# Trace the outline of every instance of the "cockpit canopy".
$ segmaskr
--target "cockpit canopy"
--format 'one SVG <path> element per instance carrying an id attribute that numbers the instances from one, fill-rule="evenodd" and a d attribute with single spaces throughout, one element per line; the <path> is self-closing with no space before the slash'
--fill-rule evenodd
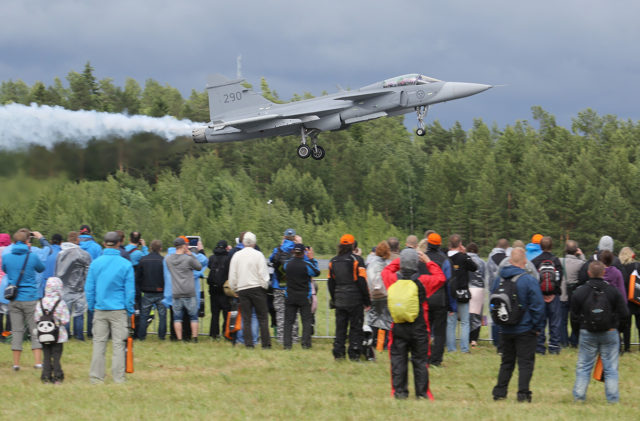
<path id="1" fill-rule="evenodd" d="M 427 84 L 436 82 L 440 82 L 440 80 L 422 75 L 418 74 L 408 74 L 388 79 L 383 82 L 383 88 L 389 88 L 393 87 L 414 85 Z"/>

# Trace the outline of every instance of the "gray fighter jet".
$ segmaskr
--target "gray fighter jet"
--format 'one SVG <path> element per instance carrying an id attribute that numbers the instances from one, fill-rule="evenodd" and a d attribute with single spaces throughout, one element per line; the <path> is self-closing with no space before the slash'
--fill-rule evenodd
<path id="1" fill-rule="evenodd" d="M 387 116 L 399 115 L 415 111 L 418 122 L 417 135 L 425 136 L 424 119 L 430 105 L 473 95 L 490 89 L 493 85 L 457 82 L 446 82 L 419 74 L 407 74 L 371 84 L 354 91 L 346 91 L 311 99 L 283 104 L 276 104 L 247 88 L 244 79 L 230 80 L 221 75 L 210 75 L 207 86 L 211 121 L 207 126 L 194 129 L 191 136 L 196 143 L 241 141 L 254 138 L 300 134 L 302 141 L 296 152 L 300 158 L 312 157 L 317 160 L 324 159 L 325 150 L 317 144 L 317 136 L 320 132 L 342 130 L 353 124 Z"/>

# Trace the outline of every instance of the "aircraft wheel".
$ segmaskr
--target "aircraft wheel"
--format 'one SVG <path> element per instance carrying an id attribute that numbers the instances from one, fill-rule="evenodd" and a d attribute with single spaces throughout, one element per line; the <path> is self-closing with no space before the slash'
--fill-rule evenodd
<path id="1" fill-rule="evenodd" d="M 325 150 L 321 147 L 316 145 L 316 146 L 312 148 L 312 157 L 316 160 L 322 160 L 325 156 Z"/>
<path id="2" fill-rule="evenodd" d="M 306 145 L 300 145 L 297 150 L 297 153 L 300 158 L 304 159 L 308 158 L 311 154 L 311 152 L 310 148 Z"/>
<path id="3" fill-rule="evenodd" d="M 424 136 L 426 133 L 425 129 L 419 128 L 417 129 L 416 129 L 415 133 L 419 136 Z"/>

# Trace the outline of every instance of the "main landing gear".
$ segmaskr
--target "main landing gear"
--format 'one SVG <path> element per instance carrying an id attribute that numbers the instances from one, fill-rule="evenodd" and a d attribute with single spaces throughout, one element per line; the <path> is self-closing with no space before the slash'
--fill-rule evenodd
<path id="1" fill-rule="evenodd" d="M 317 137 L 318 131 L 314 129 L 309 130 L 303 127 L 301 129 L 301 134 L 302 138 L 301 143 L 297 150 L 297 153 L 300 158 L 305 159 L 310 156 L 317 160 L 322 160 L 325 156 L 325 150 L 321 146 L 317 145 Z M 312 146 L 307 146 L 307 136 L 311 137 Z"/>
<path id="2" fill-rule="evenodd" d="M 426 133 L 424 121 L 425 116 L 426 117 L 429 107 L 430 106 L 417 106 L 419 107 L 415 107 L 415 110 L 417 115 L 418 125 L 419 127 L 415 130 L 416 135 L 420 136 L 424 136 Z"/>

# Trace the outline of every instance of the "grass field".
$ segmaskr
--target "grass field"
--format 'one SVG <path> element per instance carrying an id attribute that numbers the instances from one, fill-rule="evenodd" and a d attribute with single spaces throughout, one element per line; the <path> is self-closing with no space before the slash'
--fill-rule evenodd
<path id="1" fill-rule="evenodd" d="M 491 344 L 484 342 L 469 355 L 445 354 L 445 367 L 431 369 L 431 386 L 436 401 L 396 401 L 390 397 L 388 355 L 379 352 L 377 362 L 336 362 L 332 359 L 330 340 L 315 340 L 312 350 L 283 351 L 277 344 L 272 350 L 251 350 L 202 337 L 199 344 L 163 342 L 151 336 L 145 343 L 135 343 L 136 372 L 127 376 L 127 384 L 114 385 L 108 373 L 106 385 L 95 386 L 88 383 L 88 369 L 91 356 L 91 343 L 74 341 L 65 345 L 63 363 L 66 379 L 62 386 L 40 384 L 39 371 L 31 368 L 32 356 L 30 352 L 23 354 L 23 370 L 11 372 L 9 345 L 1 345 L 5 356 L 0 364 L 0 385 L 5 403 L 0 412 L 3 419 L 148 419 L 162 417 L 166 419 L 342 419 L 498 419 L 505 420 L 540 419 L 636 419 L 640 406 L 637 396 L 640 373 L 640 353 L 635 346 L 633 352 L 620 358 L 621 403 L 613 406 L 606 404 L 602 383 L 591 382 L 586 404 L 573 404 L 571 395 L 577 351 L 568 349 L 559 356 L 538 357 L 532 383 L 533 404 L 518 404 L 515 399 L 513 378 L 508 401 L 492 402 L 491 393 L 500 363 Z"/>
<path id="2" fill-rule="evenodd" d="M 63 386 L 43 385 L 39 379 L 40 372 L 32 368 L 33 358 L 30 351 L 24 352 L 19 373 L 11 371 L 11 353 L 9 344 L 0 344 L 3 356 L 0 360 L 0 388 L 5 404 L 0 410 L 0 419 L 116 419 L 135 420 L 164 418 L 241 420 L 248 419 L 376 420 L 449 419 L 453 420 L 606 419 L 637 419 L 640 408 L 640 352 L 635 344 L 632 353 L 620 357 L 620 381 L 621 403 L 613 406 L 606 404 L 603 384 L 594 381 L 590 386 L 586 404 L 573 403 L 571 392 L 575 376 L 576 350 L 564 350 L 561 355 L 538 357 L 532 382 L 533 400 L 532 404 L 518 404 L 515 400 L 516 377 L 512 379 L 509 397 L 506 401 L 492 402 L 491 391 L 497 377 L 499 358 L 491 344 L 485 341 L 469 355 L 457 353 L 445 354 L 444 366 L 430 370 L 431 388 L 436 401 L 396 401 L 390 397 L 389 361 L 387 352 L 379 353 L 376 363 L 334 362 L 331 353 L 331 340 L 315 339 L 311 350 L 301 350 L 297 344 L 292 351 L 284 351 L 276 342 L 272 350 L 247 350 L 241 346 L 233 347 L 226 341 L 216 342 L 201 336 L 198 344 L 159 341 L 153 334 L 146 341 L 135 343 L 135 373 L 128 375 L 125 385 L 114 385 L 108 370 L 106 385 L 94 386 L 89 383 L 88 375 L 92 347 L 90 342 L 71 341 L 65 345 L 62 363 L 66 378 Z M 316 327 L 316 335 L 334 334 L 333 311 L 326 310 L 326 286 L 321 282 Z M 202 324 L 200 332 L 208 331 L 209 317 Z M 482 337 L 488 337 L 488 329 L 483 327 Z M 107 368 L 111 357 L 108 351 Z"/>

